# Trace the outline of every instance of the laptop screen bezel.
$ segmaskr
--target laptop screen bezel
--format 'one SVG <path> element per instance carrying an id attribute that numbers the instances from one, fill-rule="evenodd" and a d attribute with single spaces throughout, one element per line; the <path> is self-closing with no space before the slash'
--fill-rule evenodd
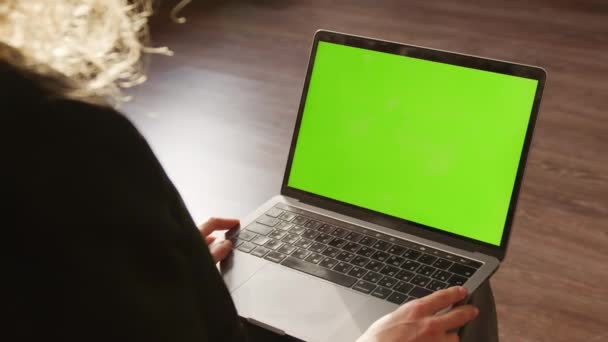
<path id="1" fill-rule="evenodd" d="M 368 38 L 323 30 L 318 30 L 314 37 L 305 80 L 284 176 L 281 190 L 281 194 L 329 210 L 369 222 L 469 251 L 475 251 L 494 256 L 500 260 L 504 259 L 510 237 L 513 220 L 527 158 L 539 109 L 547 72 L 542 68 L 427 48 L 416 46 Z M 444 231 L 440 229 L 413 222 L 407 220 L 318 195 L 288 186 L 288 182 L 299 131 L 318 45 L 320 41 L 366 49 L 438 62 L 537 80 L 538 84 L 530 117 L 508 209 L 500 245 L 498 246 Z"/>

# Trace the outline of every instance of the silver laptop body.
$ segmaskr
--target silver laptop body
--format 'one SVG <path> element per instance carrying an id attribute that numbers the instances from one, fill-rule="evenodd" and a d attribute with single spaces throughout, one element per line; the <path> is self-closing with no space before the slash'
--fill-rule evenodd
<path id="1" fill-rule="evenodd" d="M 472 293 L 496 271 L 506 252 L 514 210 L 546 74 L 539 68 L 360 37 L 327 31 L 318 31 L 315 36 L 297 122 L 281 194 L 270 199 L 241 221 L 241 227 L 226 234 L 235 244 L 234 254 L 221 264 L 221 271 L 240 316 L 259 326 L 306 341 L 354 341 L 377 319 L 396 309 L 401 301 L 409 301 L 433 291 L 432 286 L 448 286 L 458 282 L 439 276 L 434 278 L 442 269 L 459 280 L 462 274 L 466 279 L 463 285 Z M 492 245 L 461 237 L 405 220 L 290 188 L 287 183 L 316 51 L 320 41 L 492 71 L 534 79 L 538 81 L 509 208 L 500 245 Z M 331 252 L 315 250 L 317 239 L 330 248 L 332 241 L 322 239 L 324 228 L 349 243 L 366 236 L 366 241 L 383 241 L 382 245 L 370 244 L 366 250 L 374 249 L 374 255 L 367 254 L 367 259 L 377 262 L 376 257 L 386 263 L 387 254 L 397 268 L 375 269 L 382 279 L 366 278 L 377 282 L 363 280 L 353 269 L 353 255 L 357 257 L 356 245 L 337 241 Z M 422 263 L 416 271 L 403 265 L 407 250 L 431 261 Z M 411 283 L 417 274 L 435 283 Z M 321 267 L 314 258 L 310 260 L 312 254 L 322 255 L 326 262 Z M 435 269 L 434 274 L 426 274 L 421 270 L 425 265 Z M 310 251 L 311 255 L 296 255 L 297 250 Z M 298 248 L 295 236 L 311 244 L 301 242 Z M 361 265 L 362 272 L 371 271 Z M 396 257 L 390 252 L 395 252 L 403 257 Z M 353 247 L 352 254 L 345 249 Z M 304 234 L 312 239 L 303 239 Z"/>

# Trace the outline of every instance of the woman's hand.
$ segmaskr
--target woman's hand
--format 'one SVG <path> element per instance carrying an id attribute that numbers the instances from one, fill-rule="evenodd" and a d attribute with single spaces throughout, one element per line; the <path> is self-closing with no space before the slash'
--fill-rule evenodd
<path id="1" fill-rule="evenodd" d="M 426 297 L 408 303 L 400 307 L 393 312 L 379 319 L 359 338 L 357 342 L 453 342 L 460 341 L 456 331 L 477 316 L 479 310 L 470 305 L 460 306 L 443 314 L 434 315 L 438 312 L 462 300 L 466 297 L 467 290 L 462 287 L 452 287 L 434 293 Z"/>
<path id="2" fill-rule="evenodd" d="M 216 263 L 221 261 L 229 255 L 232 249 L 232 243 L 228 240 L 221 241 L 220 243 L 214 245 L 212 243 L 217 239 L 209 234 L 217 230 L 227 230 L 237 226 L 241 222 L 237 219 L 218 218 L 212 217 L 199 227 L 200 232 L 209 248 L 210 252 Z"/>

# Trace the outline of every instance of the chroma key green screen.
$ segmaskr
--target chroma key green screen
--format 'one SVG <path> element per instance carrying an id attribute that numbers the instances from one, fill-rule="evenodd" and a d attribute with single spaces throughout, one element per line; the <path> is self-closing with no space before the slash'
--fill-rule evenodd
<path id="1" fill-rule="evenodd" d="M 318 45 L 288 181 L 290 187 L 379 212 L 494 245 L 500 244 L 538 82 L 535 80 L 325 42 L 320 41 Z"/>

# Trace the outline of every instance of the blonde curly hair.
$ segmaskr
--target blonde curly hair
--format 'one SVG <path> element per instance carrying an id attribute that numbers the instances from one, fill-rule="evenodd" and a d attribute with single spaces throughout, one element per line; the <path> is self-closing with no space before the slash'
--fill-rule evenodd
<path id="1" fill-rule="evenodd" d="M 4 61 L 47 79 L 62 80 L 54 85 L 54 90 L 64 96 L 86 100 L 102 99 L 115 105 L 129 99 L 122 94 L 122 89 L 142 83 L 145 79 L 142 53 L 151 53 L 172 54 L 168 48 L 149 48 L 147 19 L 152 13 L 152 0 L 0 0 L 0 61 Z M 177 7 L 181 9 L 189 0 L 180 3 Z"/>

